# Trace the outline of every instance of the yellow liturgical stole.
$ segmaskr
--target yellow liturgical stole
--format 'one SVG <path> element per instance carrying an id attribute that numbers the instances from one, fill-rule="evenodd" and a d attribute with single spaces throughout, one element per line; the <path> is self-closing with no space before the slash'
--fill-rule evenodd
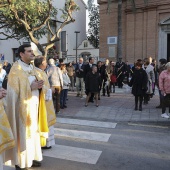
<path id="1" fill-rule="evenodd" d="M 48 129 L 47 114 L 46 105 L 45 103 L 44 94 L 42 90 L 41 90 L 39 98 L 39 120 L 38 118 L 39 123 L 37 124 L 39 124 L 39 128 L 41 140 L 41 144 L 42 148 L 44 146 L 46 146 L 46 138 L 48 137 L 49 127 Z"/>

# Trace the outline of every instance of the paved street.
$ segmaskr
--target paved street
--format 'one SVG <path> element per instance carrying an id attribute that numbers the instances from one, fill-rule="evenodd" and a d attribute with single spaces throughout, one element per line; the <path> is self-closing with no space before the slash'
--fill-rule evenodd
<path id="1" fill-rule="evenodd" d="M 84 107 L 84 101 L 86 100 L 75 97 L 76 93 L 70 92 L 68 99 L 68 108 L 63 110 L 58 116 L 57 123 L 55 127 L 55 131 L 56 145 L 52 149 L 43 151 L 44 157 L 41 168 L 31 168 L 31 170 L 35 169 L 40 170 L 169 170 L 170 166 L 170 152 L 169 148 L 170 134 L 169 130 L 170 124 L 170 120 L 167 120 L 160 117 L 161 113 L 161 109 L 155 109 L 155 107 L 158 103 L 158 96 L 156 95 L 152 98 L 148 105 L 143 107 L 143 112 L 134 111 L 134 97 L 130 94 L 123 94 L 123 89 L 117 89 L 117 92 L 109 97 L 101 97 L 100 106 L 96 107 L 94 103 L 90 103 L 88 107 Z M 14 168 L 10 167 L 6 167 L 5 170 L 13 170 Z"/>
<path id="2" fill-rule="evenodd" d="M 107 97 L 107 96 L 103 97 L 102 95 L 100 102 L 100 107 L 96 108 L 94 103 L 90 103 L 88 107 L 84 107 L 85 98 L 80 100 L 80 99 L 76 97 L 76 93 L 72 93 L 70 92 L 68 104 L 68 108 L 63 111 L 59 115 L 59 117 L 63 117 L 78 118 L 92 120 L 98 120 L 116 122 L 128 121 L 135 122 L 135 121 L 140 122 L 155 122 L 153 123 L 168 122 L 169 124 L 169 120 L 161 118 L 161 109 L 156 109 L 155 107 L 159 104 L 158 95 L 154 95 L 154 96 L 151 100 L 148 105 L 144 105 L 143 107 L 143 111 L 142 112 L 138 111 L 134 111 L 134 99 L 133 95 L 124 93 L 124 89 L 120 89 L 116 88 L 116 93 L 111 93 L 111 97 Z"/>

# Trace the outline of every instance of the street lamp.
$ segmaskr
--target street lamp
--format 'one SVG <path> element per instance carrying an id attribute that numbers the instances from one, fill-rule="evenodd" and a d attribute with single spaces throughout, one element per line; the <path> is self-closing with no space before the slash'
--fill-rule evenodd
<path id="1" fill-rule="evenodd" d="M 80 31 L 76 31 L 73 33 L 76 33 L 76 64 L 77 62 L 77 47 L 78 37 L 78 33 L 80 33 Z"/>

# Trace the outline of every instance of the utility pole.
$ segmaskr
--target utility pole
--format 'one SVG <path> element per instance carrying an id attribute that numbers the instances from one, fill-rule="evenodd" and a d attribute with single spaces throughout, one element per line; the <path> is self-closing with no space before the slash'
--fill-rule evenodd
<path id="1" fill-rule="evenodd" d="M 76 35 L 76 64 L 77 62 L 77 49 L 78 37 L 78 33 L 80 33 L 80 31 L 75 31 Z"/>

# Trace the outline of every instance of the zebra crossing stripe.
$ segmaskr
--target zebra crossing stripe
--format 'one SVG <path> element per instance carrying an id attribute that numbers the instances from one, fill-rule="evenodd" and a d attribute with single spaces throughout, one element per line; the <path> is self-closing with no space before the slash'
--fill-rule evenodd
<path id="1" fill-rule="evenodd" d="M 89 140 L 103 142 L 108 142 L 109 138 L 110 138 L 111 134 L 97 133 L 93 132 L 79 131 L 75 130 L 71 130 L 65 129 L 55 128 L 55 134 L 57 138 L 57 136 L 64 137 L 76 138 L 80 139 Z"/>
<path id="2" fill-rule="evenodd" d="M 103 128 L 115 128 L 117 124 L 117 123 L 106 122 L 94 121 L 85 120 L 75 119 L 61 118 L 57 118 L 57 123 L 66 124 L 78 125 L 83 126 L 89 126 Z"/>
<path id="3" fill-rule="evenodd" d="M 67 160 L 78 162 L 90 164 L 96 164 L 102 152 L 103 151 L 100 151 L 88 149 L 73 147 L 61 145 L 55 145 L 49 150 L 44 150 L 43 152 L 43 156 L 45 156 L 55 158 Z"/>

